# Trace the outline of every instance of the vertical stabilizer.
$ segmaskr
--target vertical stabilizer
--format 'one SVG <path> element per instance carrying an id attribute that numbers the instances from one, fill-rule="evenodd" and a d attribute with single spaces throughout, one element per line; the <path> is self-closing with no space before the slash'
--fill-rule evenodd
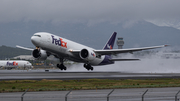
<path id="1" fill-rule="evenodd" d="M 115 31 L 111 36 L 110 38 L 105 45 L 103 49 L 105 50 L 108 49 L 113 49 L 114 44 L 117 33 Z"/>

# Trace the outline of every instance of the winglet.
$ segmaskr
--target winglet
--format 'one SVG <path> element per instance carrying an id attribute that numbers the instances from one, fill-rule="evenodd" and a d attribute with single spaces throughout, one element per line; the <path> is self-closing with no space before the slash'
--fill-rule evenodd
<path id="1" fill-rule="evenodd" d="M 105 45 L 103 49 L 105 50 L 108 49 L 113 49 L 114 43 L 117 33 L 115 31 L 111 36 L 107 43 Z"/>

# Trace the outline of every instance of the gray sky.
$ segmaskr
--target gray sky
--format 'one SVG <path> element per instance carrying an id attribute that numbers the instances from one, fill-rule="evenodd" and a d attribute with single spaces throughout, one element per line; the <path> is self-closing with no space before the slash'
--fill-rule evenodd
<path id="1" fill-rule="evenodd" d="M 87 23 L 88 25 L 92 25 L 100 22 L 104 22 L 107 21 L 111 23 L 117 23 L 122 21 L 123 20 L 127 20 L 151 19 L 149 20 L 158 19 L 164 19 L 169 20 L 180 19 L 180 0 L 1 0 L 0 3 L 0 23 L 23 21 L 27 22 L 30 21 L 48 22 L 57 23 L 69 22 L 74 23 Z"/>
<path id="2" fill-rule="evenodd" d="M 139 20 L 144 20 L 156 23 L 159 21 L 162 22 L 155 25 L 159 24 L 163 26 L 169 23 L 163 23 L 167 21 L 174 25 L 175 27 L 180 29 L 180 0 L 0 0 L 0 45 L 14 46 L 17 45 L 28 46 L 32 46 L 30 41 L 30 37 L 36 32 L 42 31 L 46 31 L 66 38 L 71 39 L 90 46 L 94 45 L 94 41 L 96 41 L 96 39 L 93 40 L 92 34 L 96 34 L 99 33 L 99 36 L 104 35 L 102 39 L 107 40 L 113 31 L 116 31 L 120 34 L 118 35 L 126 38 L 124 39 L 133 38 L 133 37 L 130 33 L 132 32 L 137 34 L 140 33 L 143 35 L 143 30 L 128 29 L 137 24 Z M 154 33 L 152 33 L 147 29 L 144 33 L 150 36 L 155 36 L 159 35 L 158 39 L 162 38 L 161 33 L 167 40 L 167 36 L 169 39 L 169 33 L 163 33 L 163 31 L 155 30 L 153 29 Z M 174 30 L 174 35 L 170 35 L 176 38 L 176 40 L 170 38 L 169 42 L 175 43 L 179 43 L 179 39 L 177 42 L 179 35 L 178 31 Z M 127 41 L 126 39 L 126 45 L 131 44 L 133 47 L 135 43 L 130 39 Z M 147 44 L 145 45 L 149 45 L 149 41 L 145 40 Z M 142 40 L 138 43 L 146 43 Z M 104 46 L 104 42 L 103 42 L 98 45 L 103 44 Z M 75 40 L 75 35 L 78 36 Z M 79 40 L 80 35 L 82 40 Z M 123 27 L 121 30 L 121 23 Z M 107 32 L 109 35 L 105 36 Z M 89 44 L 88 42 L 86 39 L 89 39 Z M 122 30 L 126 28 L 128 30 Z M 145 37 L 141 38 L 141 39 L 145 39 Z M 143 28 L 141 26 L 139 29 Z M 159 42 L 156 43 L 159 45 Z"/>

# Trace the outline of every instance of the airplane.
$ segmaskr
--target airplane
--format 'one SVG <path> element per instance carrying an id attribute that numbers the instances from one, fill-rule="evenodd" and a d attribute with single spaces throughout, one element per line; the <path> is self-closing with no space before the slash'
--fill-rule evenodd
<path id="1" fill-rule="evenodd" d="M 136 51 L 139 51 L 151 49 L 160 48 L 168 46 L 169 45 L 164 45 L 148 47 L 137 48 L 121 49 L 113 49 L 114 43 L 117 34 L 118 33 L 114 32 L 113 33 L 105 45 L 102 50 L 97 50 L 87 46 L 77 43 L 72 41 L 53 34 L 46 32 L 37 32 L 39 33 L 36 33 L 31 37 L 31 41 L 34 45 L 36 48 L 37 49 L 33 49 L 24 47 L 17 45 L 15 46 L 18 48 L 29 50 L 31 50 L 34 58 L 40 60 L 46 60 L 47 57 L 51 55 L 53 55 L 57 58 L 59 58 L 61 64 L 57 64 L 57 67 L 62 70 L 66 70 L 67 69 L 64 65 L 63 63 L 65 60 L 69 60 L 80 63 L 84 63 L 84 67 L 88 70 L 93 70 L 93 67 L 91 66 L 96 66 L 114 64 L 116 60 L 117 61 L 127 61 L 140 60 L 138 59 L 114 59 L 110 56 L 113 55 L 123 53 L 132 53 Z"/>
<path id="2" fill-rule="evenodd" d="M 0 60 L 0 68 L 4 67 L 6 69 L 10 69 L 20 67 L 25 67 L 32 68 L 32 64 L 28 61 L 22 60 Z"/>

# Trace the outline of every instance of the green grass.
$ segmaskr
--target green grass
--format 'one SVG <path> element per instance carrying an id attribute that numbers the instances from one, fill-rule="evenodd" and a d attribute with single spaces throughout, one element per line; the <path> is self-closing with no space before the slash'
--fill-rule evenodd
<path id="1" fill-rule="evenodd" d="M 84 80 L 39 80 L 41 81 L 35 80 L 18 80 L 4 81 L 0 81 L 0 92 L 22 92 L 29 88 L 28 92 L 29 91 L 61 91 L 73 89 L 74 90 L 80 90 L 97 89 L 112 89 L 131 88 L 145 88 L 150 87 L 148 88 L 161 87 L 180 87 L 180 79 L 157 79 L 135 80 L 129 79 L 123 80 L 125 79 L 119 80 L 100 79 L 88 79 Z"/>

